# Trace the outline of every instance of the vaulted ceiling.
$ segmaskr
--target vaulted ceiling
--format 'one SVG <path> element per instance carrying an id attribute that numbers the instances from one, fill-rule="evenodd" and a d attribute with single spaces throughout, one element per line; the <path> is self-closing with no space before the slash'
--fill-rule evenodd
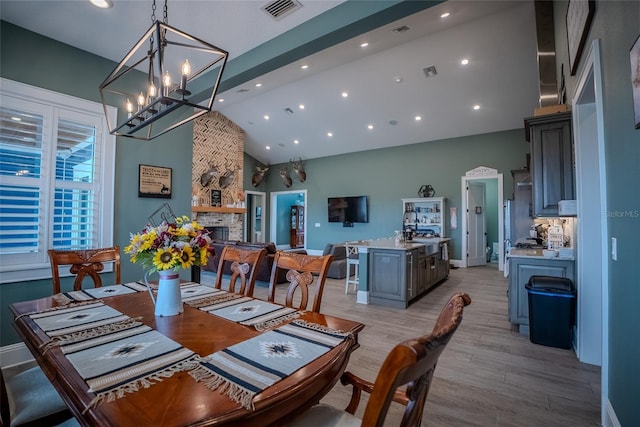
<path id="1" fill-rule="evenodd" d="M 538 78 L 533 1 L 468 1 L 390 2 L 298 0 L 302 6 L 276 20 L 262 9 L 268 1 L 212 1 L 170 0 L 168 4 L 169 24 L 229 51 L 229 61 L 214 107 L 246 131 L 245 151 L 265 164 L 286 162 L 293 158 L 309 159 L 346 153 L 520 128 L 538 105 Z M 114 0 L 111 9 L 98 9 L 85 0 L 18 1 L 4 0 L 0 4 L 0 17 L 6 21 L 117 62 L 151 25 L 152 1 Z M 159 0 L 155 16 L 161 19 L 163 4 Z M 289 45 L 285 54 L 274 53 L 282 45 Z M 316 41 L 305 40 L 302 33 Z"/>

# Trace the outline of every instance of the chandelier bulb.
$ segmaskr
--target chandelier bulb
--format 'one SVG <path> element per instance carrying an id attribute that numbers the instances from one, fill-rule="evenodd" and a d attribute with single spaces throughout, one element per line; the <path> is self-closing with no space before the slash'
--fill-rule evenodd
<path id="1" fill-rule="evenodd" d="M 145 102 L 145 98 L 143 93 L 141 91 L 137 98 L 137 102 L 139 107 L 140 110 L 143 105 L 144 107 Z"/>
<path id="2" fill-rule="evenodd" d="M 184 91 L 186 90 L 187 83 L 187 79 L 191 72 L 191 66 L 188 60 L 185 60 L 185 61 L 182 66 L 182 75 L 180 89 Z"/>
<path id="3" fill-rule="evenodd" d="M 188 59 L 183 63 L 182 68 L 182 75 L 188 77 L 191 73 L 191 66 L 188 60 Z"/>
<path id="4" fill-rule="evenodd" d="M 148 95 L 150 99 L 152 99 L 156 97 L 157 93 L 157 89 L 153 82 L 151 82 L 151 83 L 148 90 Z"/>
<path id="5" fill-rule="evenodd" d="M 168 97 L 170 89 L 172 82 L 171 77 L 168 71 L 169 70 L 165 71 L 162 78 L 163 86 L 163 96 Z"/>

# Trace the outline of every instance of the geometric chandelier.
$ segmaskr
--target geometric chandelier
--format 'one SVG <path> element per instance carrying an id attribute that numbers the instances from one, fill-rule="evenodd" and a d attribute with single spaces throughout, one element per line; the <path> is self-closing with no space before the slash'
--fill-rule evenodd
<path id="1" fill-rule="evenodd" d="M 155 19 L 156 4 L 153 0 L 151 19 L 153 23 L 151 27 L 109 75 L 99 87 L 108 127 L 111 134 L 143 140 L 150 140 L 211 111 L 220 80 L 228 57 L 228 52 L 168 25 L 167 0 L 164 3 L 163 23 Z M 114 124 L 107 113 L 107 106 L 114 106 L 118 108 L 118 118 Z"/>

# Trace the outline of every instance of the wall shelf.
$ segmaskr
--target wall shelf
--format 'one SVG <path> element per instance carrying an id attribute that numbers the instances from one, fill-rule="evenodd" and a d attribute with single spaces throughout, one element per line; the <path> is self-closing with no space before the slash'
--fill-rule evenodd
<path id="1" fill-rule="evenodd" d="M 200 206 L 192 206 L 190 211 L 197 213 L 210 213 L 233 214 L 242 214 L 246 213 L 246 208 L 222 207 Z"/>

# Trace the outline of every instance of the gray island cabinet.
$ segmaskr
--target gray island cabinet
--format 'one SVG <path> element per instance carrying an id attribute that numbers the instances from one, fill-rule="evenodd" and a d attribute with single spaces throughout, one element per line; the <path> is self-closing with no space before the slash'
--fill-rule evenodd
<path id="1" fill-rule="evenodd" d="M 528 282 L 531 276 L 537 275 L 559 277 L 567 278 L 573 281 L 575 280 L 575 260 L 571 257 L 565 258 L 561 257 L 549 258 L 542 256 L 542 251 L 538 249 L 512 249 L 508 256 L 509 262 L 509 318 L 511 323 L 518 325 L 520 334 L 529 335 L 529 313 L 528 292 L 525 286 Z"/>
<path id="2" fill-rule="evenodd" d="M 397 243 L 392 239 L 387 239 L 358 242 L 359 250 L 366 259 L 366 276 L 361 273 L 361 291 L 368 292 L 368 301 L 373 304 L 404 308 L 423 295 L 431 288 L 448 276 L 449 272 L 449 265 L 446 241 L 451 240 L 446 238 L 431 239 L 427 242 L 403 242 Z"/>

